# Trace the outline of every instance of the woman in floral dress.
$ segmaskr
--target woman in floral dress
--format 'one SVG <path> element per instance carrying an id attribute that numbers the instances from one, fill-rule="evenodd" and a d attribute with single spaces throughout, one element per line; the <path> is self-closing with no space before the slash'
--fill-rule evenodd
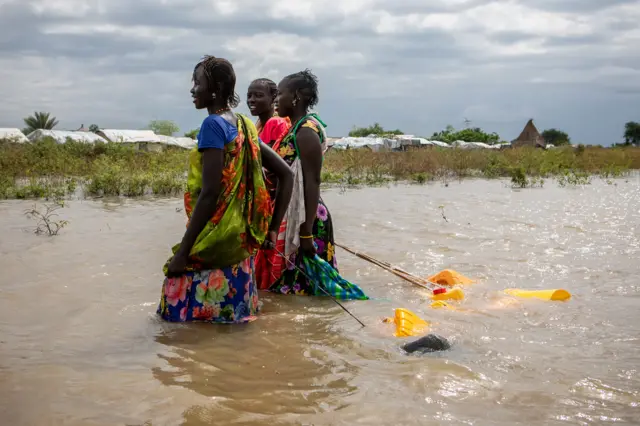
<path id="1" fill-rule="evenodd" d="M 239 102 L 234 90 L 236 79 L 232 65 L 224 59 L 208 56 L 195 67 L 193 75 L 194 85 L 191 92 L 196 109 L 205 109 L 209 112 L 202 124 L 198 137 L 198 146 L 190 153 L 187 183 L 184 204 L 188 220 L 187 229 L 181 242 L 173 248 L 173 255 L 164 266 L 165 277 L 158 313 L 164 320 L 173 322 L 198 321 L 221 323 L 236 323 L 252 321 L 258 311 L 258 294 L 254 278 L 254 254 L 261 245 L 275 243 L 278 231 L 290 200 L 293 182 L 291 169 L 270 147 L 260 143 L 255 126 L 249 118 L 231 111 Z M 263 166 L 278 177 L 277 196 L 273 207 L 263 176 Z"/>
<path id="2" fill-rule="evenodd" d="M 279 117 L 275 111 L 275 103 L 277 95 L 277 85 L 271 79 L 261 78 L 253 81 L 247 91 L 247 105 L 252 115 L 259 117 L 256 123 L 256 127 L 261 141 L 277 151 L 280 143 L 291 127 L 288 118 Z M 284 260 L 279 253 L 284 252 L 284 238 L 278 238 L 275 248 L 269 247 L 261 248 L 255 256 L 255 278 L 258 289 L 266 290 L 276 281 L 280 278 L 283 270 Z M 266 183 L 272 199 L 276 199 L 276 177 L 269 173 L 265 173 Z M 284 232 L 287 223 L 283 220 L 280 231 Z"/>
<path id="3" fill-rule="evenodd" d="M 309 70 L 286 76 L 278 85 L 278 115 L 289 119 L 293 125 L 280 143 L 276 151 L 294 171 L 294 186 L 291 202 L 286 217 L 286 235 L 280 235 L 286 242 L 284 271 L 279 279 L 270 287 L 270 291 L 278 293 L 303 295 L 314 294 L 314 283 L 310 283 L 300 269 L 304 270 L 303 256 L 312 257 L 316 254 L 337 270 L 337 264 L 331 215 L 320 195 L 321 172 L 324 153 L 326 152 L 326 140 L 325 125 L 316 114 L 309 114 L 308 110 L 318 103 L 318 80 Z M 304 216 L 297 213 L 304 210 Z M 296 182 L 300 182 L 300 187 L 296 187 Z"/>

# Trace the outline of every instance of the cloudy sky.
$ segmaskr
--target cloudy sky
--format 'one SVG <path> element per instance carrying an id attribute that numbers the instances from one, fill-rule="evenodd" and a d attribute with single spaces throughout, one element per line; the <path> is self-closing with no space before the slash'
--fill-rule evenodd
<path id="1" fill-rule="evenodd" d="M 35 111 L 49 111 L 60 120 L 59 128 L 70 129 L 94 123 L 104 128 L 143 128 L 151 119 L 171 119 L 178 123 L 182 132 L 198 127 L 203 115 L 193 109 L 190 94 L 192 68 L 204 53 L 231 59 L 238 76 L 237 91 L 244 102 L 248 82 L 257 77 L 279 78 L 308 67 L 318 75 L 321 89 L 318 111 L 328 124 L 329 135 L 344 136 L 352 126 L 379 122 L 386 128 L 399 128 L 408 133 L 428 136 L 449 124 L 463 128 L 465 118 L 488 131 L 496 131 L 506 140 L 514 139 L 530 117 L 541 130 L 554 127 L 566 130 L 575 142 L 607 144 L 620 141 L 625 121 L 640 120 L 640 0 L 209 0 L 0 0 L 0 127 L 23 127 L 22 118 Z"/>

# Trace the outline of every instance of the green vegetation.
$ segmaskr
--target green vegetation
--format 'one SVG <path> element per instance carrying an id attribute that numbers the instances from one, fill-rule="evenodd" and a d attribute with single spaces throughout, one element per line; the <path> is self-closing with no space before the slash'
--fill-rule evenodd
<path id="1" fill-rule="evenodd" d="M 571 144 L 569 135 L 565 132 L 557 129 L 548 129 L 543 131 L 541 135 L 544 139 L 546 144 L 549 145 L 560 146 L 567 145 Z"/>
<path id="2" fill-rule="evenodd" d="M 349 137 L 366 137 L 372 135 L 380 137 L 397 135 L 401 135 L 405 134 L 399 129 L 393 130 L 385 130 L 379 123 L 375 123 L 371 126 L 367 127 L 354 127 L 349 133 Z"/>
<path id="3" fill-rule="evenodd" d="M 197 128 L 185 133 L 184 136 L 196 140 L 199 133 L 200 128 Z"/>
<path id="4" fill-rule="evenodd" d="M 448 143 L 452 143 L 456 141 L 473 142 L 480 142 L 492 145 L 500 142 L 500 136 L 495 132 L 490 134 L 485 132 L 479 128 L 468 128 L 460 130 L 456 130 L 453 126 L 449 125 L 445 130 L 433 134 L 429 139 Z"/>
<path id="5" fill-rule="evenodd" d="M 519 148 L 499 150 L 468 150 L 432 148 L 413 149 L 408 152 L 372 152 L 368 150 L 358 150 L 330 151 L 326 156 L 322 178 L 323 182 L 344 185 L 363 184 L 374 185 L 397 181 L 407 181 L 418 183 L 439 180 L 446 182 L 450 180 L 470 177 L 495 178 L 510 178 L 513 186 L 525 188 L 544 185 L 544 179 L 555 178 L 561 186 L 587 184 L 590 180 L 584 177 L 598 176 L 606 180 L 625 175 L 629 170 L 640 169 L 640 148 L 631 147 L 617 148 L 585 147 L 578 148 L 564 147 L 548 150 L 529 148 Z"/>
<path id="6" fill-rule="evenodd" d="M 89 127 L 89 131 L 95 133 L 96 133 L 100 130 L 99 126 L 95 124 L 91 124 Z"/>
<path id="7" fill-rule="evenodd" d="M 510 178 L 514 187 L 542 186 L 544 179 L 553 178 L 562 186 L 588 184 L 594 175 L 608 180 L 625 175 L 630 169 L 640 169 L 640 146 L 608 148 L 581 146 L 576 149 L 567 146 L 549 150 L 526 148 L 495 150 L 469 150 L 432 148 L 412 149 L 408 152 L 372 152 L 368 150 L 330 150 L 325 159 L 322 179 L 325 184 L 352 185 L 380 185 L 401 181 L 422 184 L 437 180 L 446 182 L 467 177 Z M 188 152 L 176 147 L 169 147 L 163 152 L 140 151 L 129 145 L 108 143 L 87 144 L 70 141 L 60 145 L 50 138 L 36 143 L 18 144 L 0 140 L 0 198 L 31 199 L 35 198 L 58 199 L 72 195 L 97 196 L 109 196 L 178 195 L 184 190 Z"/>
<path id="8" fill-rule="evenodd" d="M 185 174 L 187 163 L 187 153 L 178 147 L 168 147 L 165 151 L 157 153 L 136 150 L 133 146 L 109 143 L 86 144 L 69 140 L 64 144 L 57 144 L 53 139 L 45 139 L 39 142 L 27 144 L 15 144 L 0 140 L 0 198 L 16 198 L 21 199 L 40 198 L 55 199 L 75 194 L 78 188 L 83 190 L 84 195 L 93 196 L 137 196 L 150 194 L 161 195 L 174 195 L 182 192 L 185 182 Z"/>
<path id="9" fill-rule="evenodd" d="M 640 123 L 631 121 L 625 124 L 625 134 L 624 132 L 625 145 L 631 145 L 640 146 Z"/>
<path id="10" fill-rule="evenodd" d="M 39 209 L 35 204 L 32 208 L 25 211 L 24 213 L 27 218 L 37 220 L 36 226 L 34 229 L 34 233 L 38 235 L 42 234 L 46 234 L 49 236 L 53 236 L 58 235 L 59 231 L 67 225 L 68 225 L 68 221 L 64 220 L 54 220 L 58 216 L 56 211 L 64 207 L 64 203 L 60 202 L 43 206 L 44 210 Z"/>
<path id="11" fill-rule="evenodd" d="M 26 127 L 21 131 L 26 135 L 38 129 L 43 129 L 50 130 L 54 128 L 58 123 L 55 117 L 51 117 L 49 112 L 35 112 L 33 116 L 30 116 L 23 119 Z"/>
<path id="12" fill-rule="evenodd" d="M 179 127 L 173 121 L 167 120 L 152 120 L 148 125 L 148 129 L 151 130 L 158 135 L 171 136 L 175 133 L 180 131 Z"/>

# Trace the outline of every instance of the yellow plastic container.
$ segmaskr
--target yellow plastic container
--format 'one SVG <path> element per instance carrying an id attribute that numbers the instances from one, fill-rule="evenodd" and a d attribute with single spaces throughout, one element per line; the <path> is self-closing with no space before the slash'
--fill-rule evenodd
<path id="1" fill-rule="evenodd" d="M 422 319 L 412 312 L 406 309 L 398 308 L 395 311 L 394 322 L 396 327 L 395 336 L 398 337 L 405 337 L 414 336 L 426 333 L 430 325 L 430 323 Z"/>
<path id="2" fill-rule="evenodd" d="M 453 300 L 457 300 L 459 301 L 464 299 L 464 292 L 458 288 L 453 289 L 443 293 L 430 295 L 430 298 L 435 301 Z"/>
<path id="3" fill-rule="evenodd" d="M 454 307 L 443 301 L 440 300 L 432 302 L 430 306 L 435 309 L 445 309 L 456 310 L 455 307 Z"/>
<path id="4" fill-rule="evenodd" d="M 522 298 L 533 299 L 531 298 L 547 301 L 566 301 L 571 298 L 571 294 L 567 291 L 563 289 L 535 290 L 508 289 L 504 292 L 511 296 Z"/>
<path id="5" fill-rule="evenodd" d="M 469 285 L 475 283 L 475 281 L 453 270 L 446 269 L 434 275 L 430 276 L 427 280 L 433 283 L 445 286 L 464 285 Z"/>

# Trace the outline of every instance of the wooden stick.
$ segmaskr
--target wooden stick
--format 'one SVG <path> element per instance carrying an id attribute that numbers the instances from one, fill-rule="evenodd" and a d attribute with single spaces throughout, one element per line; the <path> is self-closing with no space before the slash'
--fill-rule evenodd
<path id="1" fill-rule="evenodd" d="M 429 286 L 437 286 L 437 284 L 416 276 L 400 268 L 374 258 L 366 254 L 358 252 L 343 245 L 339 244 L 334 244 L 337 246 L 360 258 L 370 262 L 395 275 L 400 277 L 409 282 L 424 289 L 431 290 Z"/>

